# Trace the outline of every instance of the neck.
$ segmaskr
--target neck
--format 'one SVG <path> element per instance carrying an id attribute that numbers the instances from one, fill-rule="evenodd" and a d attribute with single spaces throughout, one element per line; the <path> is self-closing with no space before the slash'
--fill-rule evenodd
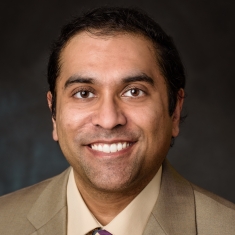
<path id="1" fill-rule="evenodd" d="M 111 222 L 129 203 L 137 196 L 150 181 L 153 177 L 150 179 L 138 184 L 138 187 L 133 187 L 128 189 L 121 192 L 110 192 L 102 191 L 95 189 L 89 185 L 85 184 L 75 175 L 76 184 L 84 201 L 91 212 L 99 222 L 104 226 Z"/>
<path id="2" fill-rule="evenodd" d="M 116 195 L 114 196 L 100 195 L 97 198 L 97 193 L 95 196 L 92 194 L 88 193 L 88 191 L 85 191 L 81 190 L 80 192 L 87 206 L 92 213 L 99 222 L 104 226 L 111 222 L 134 198 L 136 196 L 130 195 L 127 197 L 119 197 Z"/>

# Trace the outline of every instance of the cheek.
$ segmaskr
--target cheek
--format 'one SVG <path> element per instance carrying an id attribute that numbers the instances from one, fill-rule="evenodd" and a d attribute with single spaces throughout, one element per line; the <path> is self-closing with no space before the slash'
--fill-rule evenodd
<path id="1" fill-rule="evenodd" d="M 129 115 L 129 121 L 134 123 L 140 127 L 147 133 L 147 132 L 151 133 L 156 131 L 157 130 L 162 126 L 165 121 L 165 120 L 169 118 L 168 115 L 167 111 L 165 111 L 162 104 L 153 103 L 151 104 L 145 104 L 145 106 L 140 108 L 130 109 Z"/>
<path id="2" fill-rule="evenodd" d="M 163 147 L 168 146 L 170 139 L 171 139 L 172 125 L 171 119 L 168 113 L 168 109 L 166 109 L 164 105 L 161 103 L 156 102 L 156 103 L 149 105 L 145 105 L 146 108 L 142 108 L 142 109 L 132 113 L 130 120 L 131 121 L 142 130 L 143 134 L 143 141 L 144 141 L 146 145 L 144 146 L 148 149 L 150 148 L 152 149 L 154 145 L 157 149 L 165 148 Z"/>
<path id="3" fill-rule="evenodd" d="M 57 121 L 57 128 L 59 132 L 63 132 L 61 134 L 65 135 L 70 134 L 76 134 L 75 132 L 78 130 L 80 130 L 86 126 L 89 122 L 91 118 L 91 113 L 87 111 L 82 110 L 75 107 L 73 107 L 69 105 L 64 105 L 62 110 L 61 108 L 60 110 Z"/>

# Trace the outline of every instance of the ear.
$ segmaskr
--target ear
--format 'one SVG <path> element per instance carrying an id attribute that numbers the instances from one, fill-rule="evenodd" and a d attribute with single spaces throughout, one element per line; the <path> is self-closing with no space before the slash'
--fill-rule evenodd
<path id="1" fill-rule="evenodd" d="M 174 137 L 178 136 L 179 132 L 179 128 L 181 113 L 183 105 L 185 92 L 184 91 L 182 88 L 178 91 L 176 106 L 174 112 L 172 116 L 172 137 Z"/>
<path id="2" fill-rule="evenodd" d="M 52 116 L 52 121 L 53 127 L 52 136 L 55 141 L 58 141 L 57 129 L 56 125 L 56 121 L 54 117 L 53 118 L 53 114 Z M 47 94 L 47 100 L 49 108 L 51 112 L 52 113 L 52 95 L 50 91 L 48 91 Z"/>

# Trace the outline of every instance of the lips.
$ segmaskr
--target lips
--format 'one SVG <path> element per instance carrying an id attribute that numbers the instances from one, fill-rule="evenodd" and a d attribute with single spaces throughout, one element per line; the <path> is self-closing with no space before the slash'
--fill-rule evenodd
<path id="1" fill-rule="evenodd" d="M 105 143 L 95 143 L 90 145 L 90 147 L 94 150 L 106 153 L 114 153 L 122 150 L 128 147 L 134 143 L 128 142 L 116 142 L 118 143 L 113 143 L 109 144 Z"/>

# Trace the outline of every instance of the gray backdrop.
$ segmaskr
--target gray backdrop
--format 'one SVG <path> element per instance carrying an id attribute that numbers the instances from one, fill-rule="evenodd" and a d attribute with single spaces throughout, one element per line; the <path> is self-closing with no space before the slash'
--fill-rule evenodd
<path id="1" fill-rule="evenodd" d="M 0 2 L 0 134 L 0 194 L 4 194 L 32 184 L 57 174 L 68 166 L 61 153 L 57 144 L 52 141 L 51 134 L 51 119 L 46 100 L 47 85 L 46 80 L 46 68 L 50 45 L 53 39 L 58 35 L 60 26 L 74 15 L 94 6 L 105 5 L 138 6 L 146 11 L 173 37 L 180 52 L 187 71 L 187 95 L 185 111 L 189 116 L 181 128 L 181 132 L 174 146 L 169 153 L 169 159 L 179 172 L 194 183 L 199 185 L 235 202 L 235 150 L 234 146 L 235 118 L 234 102 L 235 94 L 234 90 L 235 86 L 235 59 L 234 55 L 235 43 L 235 1 L 217 0 L 210 1 L 196 0 L 184 0 L 180 1 L 172 0 L 135 0 L 131 1 L 121 0 L 115 4 L 111 1 L 84 1 L 46 1 L 18 0 L 6 1 Z"/>

